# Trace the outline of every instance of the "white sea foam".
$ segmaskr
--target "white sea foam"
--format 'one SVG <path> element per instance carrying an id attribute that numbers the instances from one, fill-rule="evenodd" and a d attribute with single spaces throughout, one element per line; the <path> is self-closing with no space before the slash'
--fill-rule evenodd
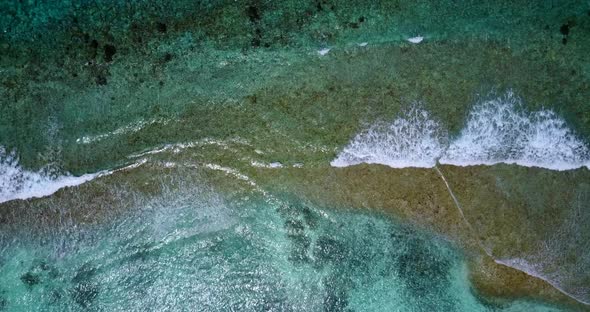
<path id="1" fill-rule="evenodd" d="M 321 56 L 323 56 L 329 53 L 331 49 L 332 48 L 324 48 L 322 49 L 317 51 L 317 53 Z"/>
<path id="2" fill-rule="evenodd" d="M 422 36 L 415 36 L 417 37 L 408 38 L 407 41 L 411 43 L 417 44 L 423 41 L 424 39 L 424 37 Z"/>
<path id="3" fill-rule="evenodd" d="M 63 188 L 79 185 L 101 176 L 108 175 L 116 171 L 134 168 L 144 163 L 144 159 L 127 167 L 111 171 L 101 171 L 96 173 L 86 174 L 79 176 L 74 176 L 68 173 L 57 174 L 48 170 L 31 171 L 23 169 L 19 162 L 18 157 L 13 153 L 7 153 L 3 147 L 0 147 L 0 203 L 16 199 L 21 199 L 38 198 L 48 196 Z"/>
<path id="4" fill-rule="evenodd" d="M 496 99 L 487 101 L 475 106 L 468 118 L 466 125 L 457 139 L 453 141 L 448 149 L 440 160 L 441 163 L 465 166 L 483 164 L 489 165 L 499 163 L 507 163 L 530 167 L 534 166 L 557 170 L 565 170 L 578 168 L 587 164 L 589 157 L 589 148 L 567 126 L 564 120 L 548 109 L 531 113 L 527 113 L 522 107 L 521 100 L 510 92 L 504 96 Z"/>
<path id="5" fill-rule="evenodd" d="M 266 163 L 252 160 L 254 161 L 251 161 L 251 165 L 254 167 L 263 168 L 283 168 L 283 164 L 279 162 Z"/>
<path id="6" fill-rule="evenodd" d="M 363 163 L 378 163 L 397 168 L 404 167 L 433 167 L 437 162 L 461 166 L 482 165 L 490 165 L 500 163 L 514 164 L 530 167 L 534 166 L 555 170 L 568 170 L 590 165 L 590 149 L 567 125 L 565 121 L 551 110 L 542 110 L 530 113 L 525 111 L 519 98 L 510 92 L 503 96 L 475 105 L 469 115 L 465 126 L 456 139 L 447 144 L 447 134 L 441 127 L 439 122 L 431 118 L 426 111 L 414 107 L 389 124 L 379 122 L 357 135 L 339 154 L 330 164 L 336 167 L 343 167 Z"/>
<path id="7" fill-rule="evenodd" d="M 24 170 L 18 163 L 18 158 L 12 153 L 6 153 L 3 148 L 0 148 L 0 203 L 15 199 L 23 199 L 46 196 L 51 194 L 64 187 L 78 185 L 96 177 L 96 174 L 87 174 L 82 176 L 76 177 L 69 175 L 56 176 L 54 177 L 42 170 L 36 172 Z"/>
<path id="8" fill-rule="evenodd" d="M 155 149 L 153 149 L 134 154 L 129 155 L 128 158 L 136 158 L 143 157 L 147 155 L 152 155 L 170 151 L 174 153 L 179 153 L 183 150 L 196 147 L 207 146 L 217 146 L 225 150 L 232 150 L 231 144 L 250 146 L 252 145 L 248 141 L 241 138 L 233 138 L 226 140 L 219 140 L 212 138 L 204 138 L 204 139 L 196 141 L 182 143 L 166 144 Z M 255 153 L 263 153 L 262 151 L 256 150 Z"/>
<path id="9" fill-rule="evenodd" d="M 547 262 L 552 263 L 544 259 L 539 260 L 537 259 L 533 262 L 527 260 L 522 258 L 511 258 L 509 259 L 494 259 L 495 262 L 521 271 L 529 275 L 540 279 L 548 283 L 561 292 L 574 299 L 586 305 L 590 305 L 589 297 L 590 297 L 589 287 L 574 287 L 569 283 L 568 279 L 573 279 L 574 281 L 578 278 L 572 278 L 572 276 L 562 270 L 546 270 Z M 577 275 L 578 277 L 583 275 L 583 273 Z M 575 285 L 577 283 L 571 283 Z"/>
<path id="10" fill-rule="evenodd" d="M 148 121 L 141 120 L 109 132 L 101 134 L 84 136 L 76 139 L 76 143 L 81 144 L 88 144 L 97 142 L 108 138 L 112 136 L 116 136 L 126 134 L 137 132 L 141 130 L 147 126 L 152 125 L 158 123 L 166 124 L 167 122 L 166 120 L 158 119 L 153 119 Z"/>
<path id="11" fill-rule="evenodd" d="M 382 164 L 397 168 L 408 167 L 431 167 L 435 165 L 436 161 L 444 151 L 446 136 L 439 123 L 430 118 L 429 113 L 415 105 L 409 110 L 389 124 L 382 122 L 377 123 L 357 135 L 330 164 L 335 167 L 344 167 L 362 163 L 373 163 Z"/>

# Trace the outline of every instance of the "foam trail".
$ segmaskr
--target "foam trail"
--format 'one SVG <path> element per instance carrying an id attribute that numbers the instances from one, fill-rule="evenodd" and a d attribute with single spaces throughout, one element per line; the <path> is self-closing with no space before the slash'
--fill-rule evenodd
<path id="1" fill-rule="evenodd" d="M 524 259 L 518 258 L 511 259 L 493 259 L 496 263 L 510 267 L 525 273 L 528 275 L 538 278 L 546 282 L 552 286 L 559 291 L 571 298 L 586 305 L 590 305 L 590 301 L 583 299 L 589 295 L 586 293 L 572 293 L 567 291 L 560 285 L 559 281 L 559 272 L 551 274 L 541 273 L 542 268 L 542 264 L 536 263 L 531 263 Z"/>
<path id="2" fill-rule="evenodd" d="M 543 110 L 527 114 L 522 108 L 521 100 L 509 91 L 505 96 L 479 104 L 471 111 L 466 124 L 459 136 L 451 145 L 440 160 L 441 163 L 463 166 L 484 164 L 489 165 L 500 163 L 516 164 L 529 167 L 533 166 L 556 170 L 566 170 L 578 168 L 587 164 L 590 157 L 589 149 L 567 126 L 564 120 L 551 111 Z"/>
<path id="3" fill-rule="evenodd" d="M 451 198 L 453 201 L 459 213 L 465 224 L 471 232 L 475 234 L 475 238 L 478 244 L 483 251 L 489 256 L 493 258 L 490 248 L 485 247 L 482 243 L 478 238 L 477 232 L 466 218 L 462 208 L 459 202 L 451 188 L 446 178 L 443 174 L 441 170 L 435 164 L 434 168 L 435 170 L 441 178 L 447 189 Z"/>
<path id="4" fill-rule="evenodd" d="M 431 119 L 428 112 L 414 106 L 409 110 L 389 124 L 381 122 L 374 125 L 365 131 L 358 134 L 330 164 L 335 167 L 344 167 L 364 163 L 374 163 L 387 165 L 395 168 L 412 167 L 433 167 L 444 150 L 446 134 L 442 129 L 439 123 Z"/>
<path id="5" fill-rule="evenodd" d="M 167 124 L 167 121 L 162 119 L 157 118 L 147 121 L 141 120 L 128 125 L 106 133 L 95 135 L 90 135 L 81 137 L 76 139 L 76 143 L 81 144 L 88 144 L 98 142 L 108 138 L 112 136 L 122 135 L 137 132 L 148 126 L 155 124 L 160 123 L 164 125 Z"/>
<path id="6" fill-rule="evenodd" d="M 584 304 L 590 304 L 590 301 L 583 298 L 588 298 L 588 291 L 583 289 L 573 292 L 568 291 L 561 285 L 560 278 L 564 277 L 561 271 L 547 273 L 547 270 L 543 270 L 544 263 L 551 263 L 555 261 L 544 255 L 534 262 L 530 262 L 521 258 L 503 259 L 499 259 L 493 255 L 491 248 L 484 246 L 482 242 L 478 237 L 477 231 L 474 229 L 465 216 L 462 208 L 459 202 L 451 188 L 446 178 L 438 167 L 439 166 L 434 166 L 435 171 L 437 172 L 443 181 L 463 220 L 471 232 L 475 235 L 474 237 L 482 250 L 497 263 L 520 271 L 536 278 L 538 278 L 548 283 L 564 294 Z"/>
<path id="7" fill-rule="evenodd" d="M 133 168 L 138 166 L 145 162 L 144 160 L 121 169 L 109 171 L 101 171 L 96 173 L 86 174 L 79 176 L 73 176 L 68 173 L 60 175 L 52 175 L 43 170 L 35 172 L 26 170 L 21 167 L 14 153 L 6 153 L 4 148 L 0 147 L 0 203 L 6 202 L 11 200 L 20 199 L 38 198 L 48 196 L 63 188 L 79 185 L 94 179 L 98 177 L 108 175 L 117 171 Z"/>

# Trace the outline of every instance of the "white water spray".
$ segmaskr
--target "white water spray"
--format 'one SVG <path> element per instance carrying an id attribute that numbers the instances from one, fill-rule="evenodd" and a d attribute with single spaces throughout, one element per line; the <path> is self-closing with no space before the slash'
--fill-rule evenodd
<path id="1" fill-rule="evenodd" d="M 354 137 L 330 164 L 336 167 L 342 167 L 365 163 L 383 164 L 394 168 L 413 167 L 433 167 L 437 162 L 459 166 L 490 165 L 501 163 L 514 164 L 530 167 L 538 167 L 556 170 L 568 170 L 587 166 L 590 162 L 590 149 L 567 125 L 564 120 L 552 111 L 544 110 L 528 113 L 523 108 L 520 99 L 510 92 L 504 96 L 481 103 L 473 107 L 459 136 L 448 144 L 447 134 L 439 122 L 431 118 L 426 111 L 413 107 L 389 124 L 378 122 Z"/>

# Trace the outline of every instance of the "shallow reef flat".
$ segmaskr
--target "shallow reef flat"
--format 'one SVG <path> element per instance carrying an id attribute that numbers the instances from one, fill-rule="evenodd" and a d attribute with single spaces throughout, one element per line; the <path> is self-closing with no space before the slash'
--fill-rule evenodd
<path id="1" fill-rule="evenodd" d="M 78 174 L 111 168 L 129 154 L 158 144 L 210 137 L 222 139 L 235 135 L 258 139 L 269 132 L 313 144 L 322 144 L 335 149 L 345 144 L 364 122 L 393 118 L 401 109 L 414 102 L 420 102 L 454 134 L 459 131 L 470 108 L 483 99 L 501 95 L 510 90 L 523 99 L 523 105 L 530 110 L 549 108 L 559 113 L 577 132 L 586 137 L 590 128 L 587 101 L 590 96 L 587 49 L 590 19 L 581 7 L 563 2 L 558 5 L 513 3 L 502 6 L 479 6 L 475 4 L 381 3 L 377 5 L 343 2 L 328 4 L 279 2 L 254 8 L 221 1 L 207 5 L 180 2 L 161 7 L 144 4 L 88 4 L 80 6 L 65 4 L 44 4 L 39 7 L 5 3 L 4 33 L 0 36 L 2 74 L 1 143 L 8 151 L 17 150 L 25 167 L 41 168 L 46 158 L 59 158 L 65 170 Z M 255 47 L 249 44 L 257 25 L 279 33 L 264 38 L 272 43 Z M 403 38 L 419 34 L 427 36 L 420 44 L 410 44 Z M 561 25 L 569 25 L 568 44 L 562 44 Z M 433 5 L 441 13 L 434 18 L 422 12 Z M 345 26 L 361 17 L 366 20 L 356 28 Z M 59 16 L 32 19 L 26 15 L 55 14 Z M 51 36 L 33 37 L 44 30 L 54 30 Z M 323 56 L 316 53 L 325 45 L 332 48 Z M 137 26 L 141 31 L 141 42 L 134 39 Z M 525 15 L 513 20 L 509 18 L 514 11 Z M 252 9 L 260 17 L 260 21 L 251 21 Z M 278 16 L 276 10 L 292 13 Z M 443 12 L 454 12 L 449 20 Z M 283 23 L 285 18 L 299 24 Z M 98 13 L 109 6 L 111 11 Z"/>
<path id="2" fill-rule="evenodd" d="M 0 311 L 78 311 L 82 310 L 145 311 L 149 309 L 231 311 L 589 311 L 590 297 L 590 8 L 584 1 L 360 1 L 334 0 L 228 1 L 97 1 L 0 1 Z"/>
<path id="3" fill-rule="evenodd" d="M 564 172 L 504 165 L 470 167 L 440 166 L 440 172 L 432 168 L 395 169 L 379 165 L 362 165 L 344 168 L 263 168 L 259 167 L 233 168 L 205 163 L 177 161 L 147 163 L 135 169 L 115 173 L 80 186 L 62 190 L 48 198 L 16 201 L 2 204 L 3 239 L 22 236 L 21 243 L 3 243 L 7 251 L 22 245 L 39 244 L 54 246 L 56 237 L 72 236 L 75 245 L 85 245 L 94 230 L 100 233 L 113 224 L 133 222 L 141 215 L 155 211 L 179 222 L 190 215 L 204 213 L 203 222 L 212 217 L 203 211 L 226 214 L 224 218 L 236 218 L 233 226 L 248 226 L 248 217 L 240 219 L 240 212 L 214 211 L 218 201 L 244 207 L 257 202 L 270 207 L 261 209 L 285 219 L 276 225 L 284 228 L 290 241 L 284 247 L 296 248 L 283 254 L 294 264 L 307 260 L 307 247 L 314 240 L 315 222 L 340 222 L 340 213 L 356 215 L 376 212 L 394 223 L 409 224 L 409 231 L 432 237 L 461 251 L 456 255 L 469 269 L 467 287 L 473 287 L 477 301 L 505 308 L 524 298 L 549 302 L 576 310 L 586 310 L 585 306 L 572 299 L 584 300 L 587 295 L 587 259 L 574 250 L 586 248 L 583 238 L 588 230 L 585 211 L 588 175 L 588 169 Z M 69 253 L 76 254 L 75 250 L 60 250 L 58 246 L 41 257 L 55 258 L 61 251 L 67 259 Z M 374 249 L 387 248 L 378 244 L 387 244 L 388 239 L 376 238 Z M 159 219 L 143 219 L 146 225 L 159 226 Z M 200 206 L 191 202 L 207 202 L 215 197 L 216 204 Z M 570 187 L 574 181 L 582 181 L 576 190 Z M 172 241 L 183 239 L 170 231 Z M 343 240 L 341 244 L 353 244 L 359 237 L 351 241 Z M 336 248 L 331 240 L 324 248 Z M 340 228 L 339 233 L 348 232 L 351 228 Z M 564 212 L 563 204 L 574 208 Z M 448 185 L 442 180 L 440 173 L 445 177 Z M 150 243 L 159 244 L 160 238 Z"/>
<path id="4" fill-rule="evenodd" d="M 473 280 L 476 287 L 493 294 L 525 293 L 529 295 L 571 301 L 557 291 L 554 287 L 585 302 L 588 295 L 587 256 L 579 251 L 587 247 L 588 223 L 588 170 L 584 168 L 575 171 L 559 172 L 537 168 L 528 168 L 506 165 L 468 167 L 440 166 L 439 170 L 422 168 L 410 169 L 395 169 L 377 165 L 360 165 L 341 169 L 290 169 L 283 172 L 269 169 L 259 169 L 272 172 L 269 184 L 282 186 L 319 205 L 331 205 L 382 210 L 424 228 L 429 229 L 465 247 L 472 258 Z M 271 180 L 277 178 L 282 179 L 280 184 Z"/>

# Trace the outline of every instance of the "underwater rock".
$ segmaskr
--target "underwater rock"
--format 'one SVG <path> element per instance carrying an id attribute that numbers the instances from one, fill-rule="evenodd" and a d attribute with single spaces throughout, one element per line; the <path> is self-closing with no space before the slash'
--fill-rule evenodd
<path id="1" fill-rule="evenodd" d="M 567 36 L 569 35 L 570 29 L 569 23 L 565 23 L 567 24 L 562 24 L 560 28 L 560 31 L 562 35 Z"/>
<path id="2" fill-rule="evenodd" d="M 300 220 L 292 219 L 285 221 L 285 227 L 287 231 L 287 235 L 290 236 L 297 236 L 304 235 L 304 232 L 305 228 Z"/>
<path id="3" fill-rule="evenodd" d="M 346 306 L 348 305 L 348 301 L 345 292 L 328 288 L 327 293 L 324 298 L 324 303 L 323 311 L 328 312 L 336 312 L 345 311 Z"/>
<path id="4" fill-rule="evenodd" d="M 106 85 L 107 83 L 107 79 L 105 75 L 98 75 L 95 80 L 97 85 L 102 86 Z"/>
<path id="5" fill-rule="evenodd" d="M 426 249 L 423 245 L 424 243 L 411 238 L 408 250 L 398 258 L 398 273 L 408 285 L 410 290 L 415 293 L 416 296 L 420 297 L 430 292 L 435 292 L 440 290 L 442 286 L 446 284 L 450 268 L 450 264 L 448 260 L 440 257 Z"/>
<path id="6" fill-rule="evenodd" d="M 99 290 L 98 286 L 92 283 L 87 283 L 86 282 L 75 285 L 71 291 L 71 298 L 79 305 L 84 308 L 89 307 L 94 301 L 99 294 Z"/>
<path id="7" fill-rule="evenodd" d="M 259 9 L 256 5 L 251 5 L 246 8 L 246 12 L 250 20 L 250 22 L 255 23 L 257 23 L 260 19 L 261 17 Z"/>
<path id="8" fill-rule="evenodd" d="M 39 261 L 38 263 L 36 260 L 29 270 L 29 271 L 24 274 L 20 277 L 21 280 L 29 289 L 39 284 L 44 280 L 57 278 L 59 276 L 59 272 L 56 269 L 49 265 L 44 261 Z"/>
<path id="9" fill-rule="evenodd" d="M 105 62 L 109 63 L 113 61 L 113 57 L 117 52 L 117 50 L 115 46 L 110 44 L 106 44 L 104 47 L 104 58 Z"/>
<path id="10" fill-rule="evenodd" d="M 347 278 L 345 277 L 339 276 L 335 274 L 332 274 L 323 279 L 322 281 L 325 291 L 323 302 L 323 311 L 328 312 L 333 312 L 345 311 L 345 309 L 348 305 L 348 295 L 345 288 L 348 283 L 342 280 Z"/>
<path id="11" fill-rule="evenodd" d="M 307 254 L 310 244 L 311 246 L 311 239 L 305 235 L 305 228 L 302 221 L 294 219 L 291 219 L 285 222 L 285 228 L 287 232 L 287 236 L 291 241 L 292 246 L 290 252 L 289 260 L 296 262 L 305 262 L 309 259 Z"/>
<path id="12" fill-rule="evenodd" d="M 317 228 L 319 222 L 318 217 L 309 207 L 305 206 L 301 211 L 305 222 L 308 227 L 313 230 Z"/>
<path id="13" fill-rule="evenodd" d="M 163 56 L 162 60 L 164 63 L 168 62 L 172 60 L 173 56 L 171 53 L 167 53 Z"/>
<path id="14" fill-rule="evenodd" d="M 74 285 L 74 287 L 70 289 L 70 297 L 79 305 L 84 308 L 86 308 L 90 306 L 99 294 L 99 287 L 92 280 L 97 273 L 97 269 L 93 267 L 87 263 L 80 267 L 77 271 L 75 276 L 71 280 Z"/>
<path id="15" fill-rule="evenodd" d="M 313 251 L 313 255 L 315 260 L 320 264 L 327 264 L 332 263 L 336 264 L 342 261 L 346 258 L 348 252 L 344 244 L 341 243 L 337 240 L 326 235 L 324 235 L 319 237 L 315 243 Z"/>
<path id="16" fill-rule="evenodd" d="M 40 283 L 41 281 L 40 277 L 38 275 L 31 272 L 26 272 L 28 273 L 23 274 L 20 278 L 23 283 L 30 288 Z"/>
<path id="17" fill-rule="evenodd" d="M 156 24 L 156 28 L 158 32 L 162 33 L 166 33 L 167 31 L 167 26 L 166 24 L 161 22 L 157 22 Z"/>
<path id="18" fill-rule="evenodd" d="M 307 262 L 309 261 L 308 250 L 311 244 L 311 239 L 305 236 L 301 235 L 299 236 L 292 236 L 290 237 L 292 245 L 290 252 L 289 260 L 298 263 Z"/>

